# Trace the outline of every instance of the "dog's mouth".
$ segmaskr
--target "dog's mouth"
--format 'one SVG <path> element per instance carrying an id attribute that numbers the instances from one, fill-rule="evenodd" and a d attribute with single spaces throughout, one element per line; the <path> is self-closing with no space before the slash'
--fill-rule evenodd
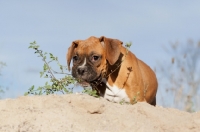
<path id="1" fill-rule="evenodd" d="M 79 84 L 83 87 L 85 88 L 90 86 L 90 83 L 87 82 L 83 80 L 78 80 L 78 84 Z"/>
<path id="2" fill-rule="evenodd" d="M 97 78 L 89 82 L 91 84 L 96 84 L 97 85 L 102 82 L 103 77 L 101 73 Z"/>
<path id="3" fill-rule="evenodd" d="M 80 78 L 77 79 L 77 80 L 80 85 L 85 88 L 90 86 L 90 84 L 94 84 L 97 85 L 102 82 L 102 76 L 101 73 L 98 77 L 93 80 L 89 80 L 85 79 L 87 80 Z"/>
<path id="4" fill-rule="evenodd" d="M 94 78 L 95 77 L 85 78 L 81 76 L 80 75 L 77 79 L 79 83 L 84 85 L 85 84 L 87 83 L 98 82 L 102 80 L 102 74 L 100 74 L 100 75 Z"/>

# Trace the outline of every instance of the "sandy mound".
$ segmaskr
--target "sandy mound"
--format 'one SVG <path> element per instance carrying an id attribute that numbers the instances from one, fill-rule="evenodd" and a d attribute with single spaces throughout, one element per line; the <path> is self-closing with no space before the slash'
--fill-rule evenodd
<path id="1" fill-rule="evenodd" d="M 146 131 L 150 132 L 161 131 L 179 132 L 196 131 L 194 132 L 200 131 L 200 112 L 194 113 L 192 114 L 174 109 L 170 109 L 159 107 L 160 106 L 154 107 L 145 103 L 138 103 L 134 105 L 122 105 L 114 103 L 109 102 L 104 99 L 95 98 L 87 95 L 73 94 L 67 95 L 60 95 L 38 96 L 32 96 L 22 97 L 15 99 L 8 99 L 0 101 L 0 132 L 22 132 L 26 131 L 31 132 L 75 132 L 113 132 Z"/>

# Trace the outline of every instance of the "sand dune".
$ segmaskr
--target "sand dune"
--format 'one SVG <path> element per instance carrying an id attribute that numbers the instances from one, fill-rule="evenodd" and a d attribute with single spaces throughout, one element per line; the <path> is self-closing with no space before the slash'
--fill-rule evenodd
<path id="1" fill-rule="evenodd" d="M 60 95 L 38 96 L 26 96 L 20 97 L 16 99 L 5 99 L 0 101 L 0 132 L 130 132 L 136 132 L 134 131 L 143 132 L 160 132 L 164 131 L 169 132 L 200 132 L 200 112 L 193 113 L 189 113 L 170 108 L 164 108 L 160 106 L 154 107 L 146 103 L 138 103 L 134 105 L 123 105 L 109 102 L 104 99 L 100 98 L 95 98 L 88 95 L 82 94 L 69 94 L 67 95 Z"/>

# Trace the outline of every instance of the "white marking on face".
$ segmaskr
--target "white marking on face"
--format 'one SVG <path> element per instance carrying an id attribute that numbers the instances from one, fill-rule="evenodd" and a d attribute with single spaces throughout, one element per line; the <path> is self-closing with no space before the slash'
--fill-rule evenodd
<path id="1" fill-rule="evenodd" d="M 105 98 L 110 101 L 113 102 L 120 103 L 122 101 L 130 103 L 130 100 L 125 91 L 125 89 L 121 89 L 114 85 L 112 86 L 109 85 L 108 82 L 106 84 L 108 88 L 107 87 L 105 93 L 104 98 Z"/>
<path id="2" fill-rule="evenodd" d="M 78 67 L 84 67 L 86 64 L 86 59 L 85 57 L 83 64 L 80 66 Z"/>

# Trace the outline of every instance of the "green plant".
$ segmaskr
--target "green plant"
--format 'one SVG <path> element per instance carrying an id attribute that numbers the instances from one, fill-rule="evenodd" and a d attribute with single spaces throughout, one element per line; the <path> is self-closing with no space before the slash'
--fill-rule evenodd
<path id="1" fill-rule="evenodd" d="M 141 92 L 137 92 L 137 94 L 133 97 L 132 102 L 133 103 L 129 102 L 126 102 L 123 98 L 119 103 L 119 104 L 124 105 L 125 104 L 129 105 L 133 105 L 137 103 L 138 101 L 138 97 L 140 93 Z"/>
<path id="2" fill-rule="evenodd" d="M 0 62 L 0 71 L 1 73 L 1 69 L 6 66 L 6 63 L 2 62 Z M 1 74 L 0 73 L 0 75 L 1 75 Z"/>
<path id="3" fill-rule="evenodd" d="M 96 97 L 100 97 L 97 95 L 97 91 L 95 90 L 90 89 L 92 88 L 87 88 L 83 90 L 83 93 L 85 93 L 91 96 Z"/>
<path id="4" fill-rule="evenodd" d="M 124 104 L 128 105 L 132 105 L 131 104 L 130 102 L 126 102 L 125 99 L 122 99 L 119 103 L 119 104 L 124 105 Z"/>
<path id="5" fill-rule="evenodd" d="M 41 57 L 44 63 L 43 67 L 43 71 L 40 72 L 40 77 L 49 78 L 50 78 L 50 82 L 46 82 L 44 86 L 41 86 L 35 89 L 35 87 L 34 85 L 30 88 L 27 90 L 29 91 L 24 94 L 25 95 L 31 94 L 36 95 L 40 95 L 44 94 L 48 95 L 49 94 L 53 94 L 57 92 L 66 93 L 72 93 L 73 91 L 73 87 L 71 88 L 68 87 L 72 84 L 74 84 L 78 81 L 71 76 L 71 75 L 64 72 L 65 70 L 66 72 L 67 68 L 66 66 L 62 66 L 59 62 L 57 57 L 56 57 L 51 53 L 44 52 L 41 50 L 39 50 L 39 46 L 35 41 L 31 43 L 30 44 L 29 48 L 35 50 L 35 54 L 36 54 L 40 55 L 37 57 Z M 50 62 L 51 64 L 52 62 L 56 62 L 56 63 L 62 72 L 57 72 L 53 70 L 50 66 Z M 54 75 L 57 74 L 62 74 L 65 76 L 61 78 L 58 78 Z"/>
<path id="6" fill-rule="evenodd" d="M 138 97 L 140 93 L 141 92 L 137 92 L 137 93 L 134 97 L 132 101 L 133 101 L 133 104 L 136 104 L 138 101 Z"/>
<path id="7" fill-rule="evenodd" d="M 1 75 L 1 69 L 6 66 L 6 63 L 2 62 L 0 62 L 0 77 Z M 0 93 L 4 93 L 4 90 L 1 88 L 4 87 L 0 85 Z"/>

